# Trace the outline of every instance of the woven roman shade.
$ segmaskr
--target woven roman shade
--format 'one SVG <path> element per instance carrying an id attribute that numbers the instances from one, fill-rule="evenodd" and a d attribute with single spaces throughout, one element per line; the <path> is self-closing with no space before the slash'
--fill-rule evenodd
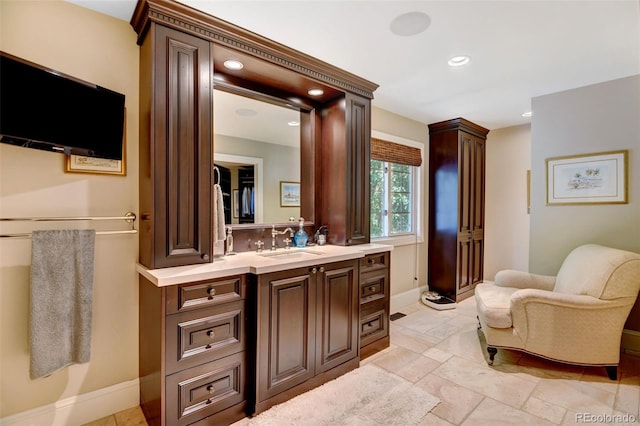
<path id="1" fill-rule="evenodd" d="M 371 137 L 371 159 L 412 166 L 420 166 L 422 162 L 421 153 L 420 149 Z"/>

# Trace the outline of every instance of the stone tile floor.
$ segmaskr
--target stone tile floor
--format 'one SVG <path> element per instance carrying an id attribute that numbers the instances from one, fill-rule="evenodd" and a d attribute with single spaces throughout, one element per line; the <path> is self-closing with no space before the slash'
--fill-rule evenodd
<path id="1" fill-rule="evenodd" d="M 399 310 L 407 316 L 391 322 L 391 346 L 366 360 L 404 378 L 439 398 L 441 402 L 424 419 L 421 425 L 521 425 L 525 424 L 546 425 L 595 423 L 606 424 L 640 424 L 640 354 L 622 353 L 617 382 L 610 380 L 603 368 L 581 367 L 552 362 L 515 351 L 499 350 L 493 367 L 486 365 L 486 346 L 482 332 L 478 331 L 474 298 L 461 301 L 454 310 L 436 311 L 417 302 Z M 146 424 L 138 406 L 88 424 L 92 426 L 130 426 Z M 233 426 L 239 426 L 248 422 L 246 418 Z"/>

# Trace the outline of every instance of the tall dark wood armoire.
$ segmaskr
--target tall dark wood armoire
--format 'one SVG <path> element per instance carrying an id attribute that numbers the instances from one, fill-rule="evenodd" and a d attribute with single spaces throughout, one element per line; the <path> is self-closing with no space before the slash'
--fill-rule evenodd
<path id="1" fill-rule="evenodd" d="M 483 280 L 485 191 L 485 142 L 489 130 L 462 118 L 454 119 L 429 125 L 429 234 L 428 281 L 429 289 L 456 301 L 462 300 L 472 295 L 476 285 Z"/>

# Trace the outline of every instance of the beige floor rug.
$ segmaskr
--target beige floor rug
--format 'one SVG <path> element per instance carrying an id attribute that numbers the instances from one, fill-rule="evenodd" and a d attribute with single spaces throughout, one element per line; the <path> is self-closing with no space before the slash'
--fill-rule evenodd
<path id="1" fill-rule="evenodd" d="M 250 420 L 248 424 L 254 426 L 283 426 L 287 425 L 324 426 L 370 426 L 374 425 L 397 426 L 418 425 L 426 414 L 440 402 L 437 398 L 414 386 L 409 382 L 374 365 L 367 364 L 319 387 L 273 407 Z"/>

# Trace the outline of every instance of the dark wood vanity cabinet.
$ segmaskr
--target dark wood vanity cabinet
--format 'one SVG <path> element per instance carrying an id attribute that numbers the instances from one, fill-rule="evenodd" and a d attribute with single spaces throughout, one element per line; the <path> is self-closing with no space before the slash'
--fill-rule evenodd
<path id="1" fill-rule="evenodd" d="M 150 269 L 209 262 L 212 254 L 211 228 L 212 158 L 212 130 L 211 126 L 212 104 L 212 68 L 210 42 L 152 22 L 141 44 L 140 67 L 140 175 L 140 235 L 139 262 Z"/>
<path id="2" fill-rule="evenodd" d="M 375 254 L 369 254 L 360 260 L 360 315 L 359 328 L 360 360 L 364 359 L 389 346 L 390 342 L 389 331 L 390 291 L 390 252 L 384 252 Z"/>
<path id="3" fill-rule="evenodd" d="M 257 277 L 258 294 L 257 310 L 256 391 L 255 409 L 258 413 L 358 366 L 358 291 L 358 260 L 351 260 L 266 274 Z"/>
<path id="4" fill-rule="evenodd" d="M 371 110 L 370 99 L 347 93 L 343 99 L 335 100 L 322 110 L 322 159 L 323 163 L 322 184 L 322 210 L 321 214 L 322 224 L 328 226 L 328 242 L 332 244 L 345 245 L 365 244 L 370 242 L 369 224 L 370 218 L 369 172 L 370 166 Z"/>
<path id="5" fill-rule="evenodd" d="M 461 118 L 429 125 L 429 237 L 428 284 L 430 289 L 458 301 L 471 296 L 476 285 L 483 280 L 485 189 L 485 142 L 489 130 Z"/>
<path id="6" fill-rule="evenodd" d="M 248 319 L 248 289 L 245 275 L 163 287 L 159 287 L 140 276 L 139 345 L 139 365 L 141 406 L 149 423 L 153 425 L 187 425 L 199 421 L 205 424 L 231 424 L 247 415 L 248 351 L 247 323 Z"/>

